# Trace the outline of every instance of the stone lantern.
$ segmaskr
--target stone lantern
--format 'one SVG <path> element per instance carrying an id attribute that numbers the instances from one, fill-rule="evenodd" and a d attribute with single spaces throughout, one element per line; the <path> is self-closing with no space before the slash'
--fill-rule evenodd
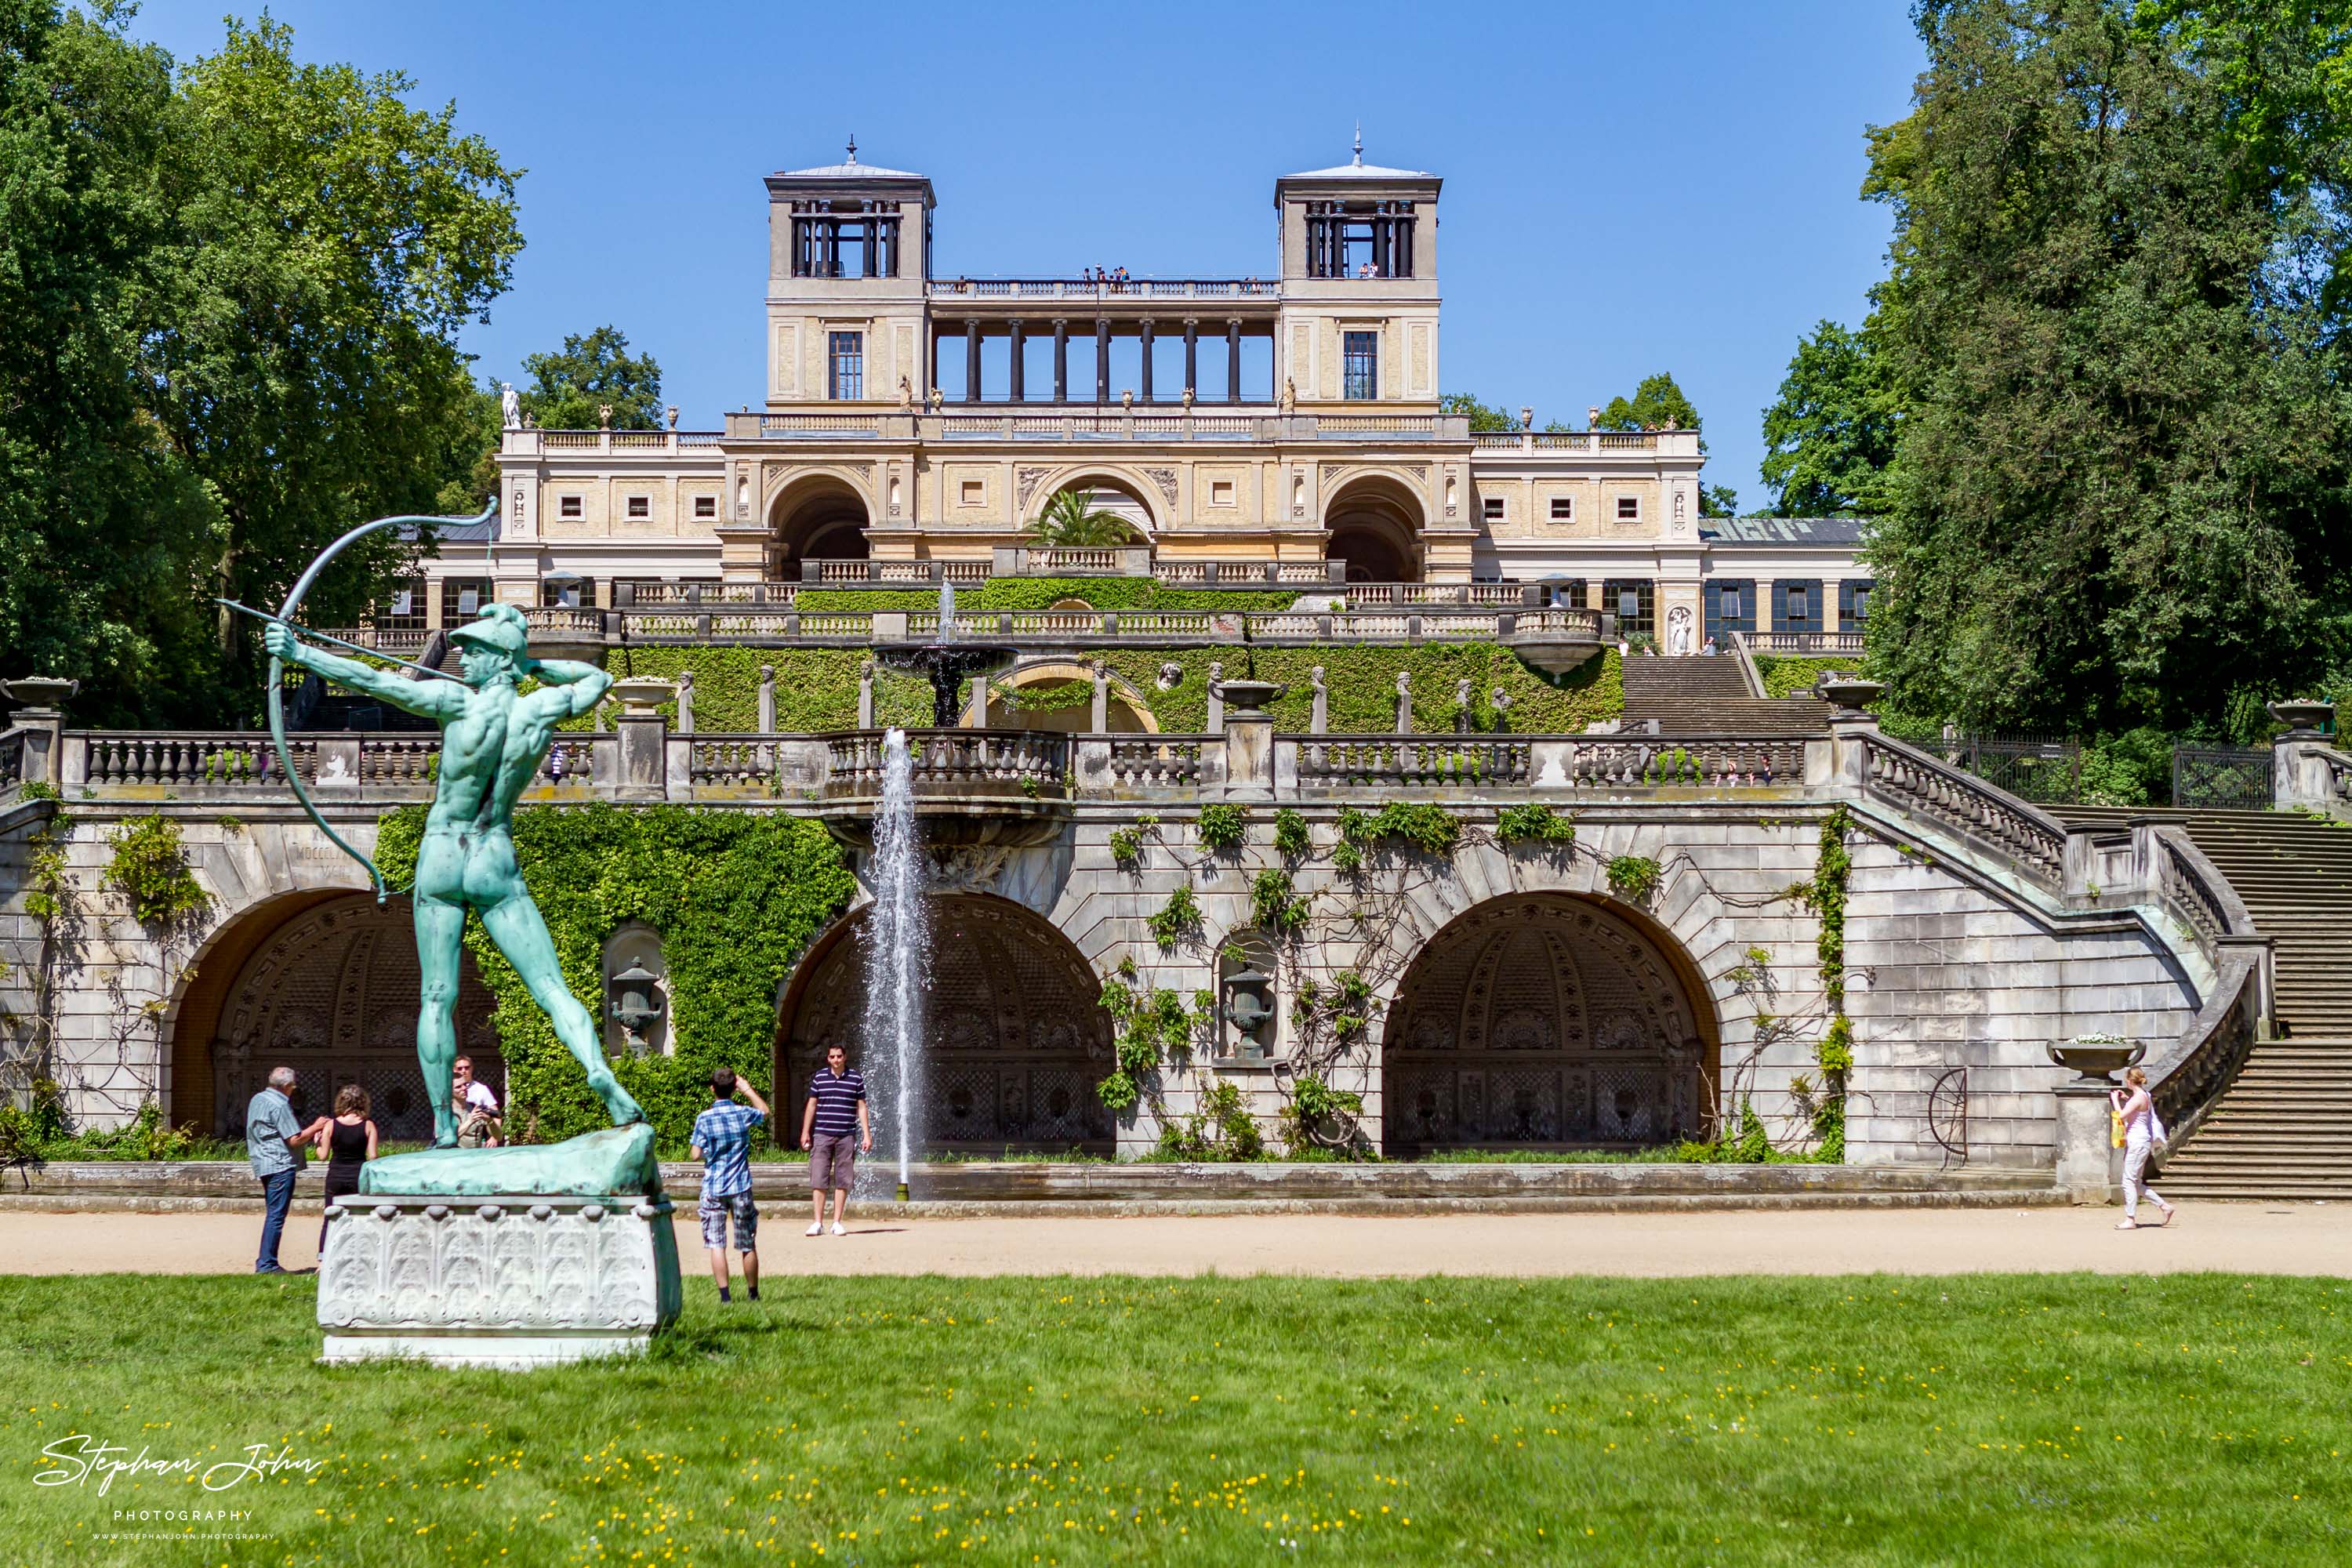
<path id="1" fill-rule="evenodd" d="M 648 972 L 639 959 L 609 981 L 611 1015 L 622 1028 L 626 1044 L 632 1051 L 643 1052 L 649 1048 L 648 1028 L 661 1017 L 664 1009 L 658 977 Z"/>

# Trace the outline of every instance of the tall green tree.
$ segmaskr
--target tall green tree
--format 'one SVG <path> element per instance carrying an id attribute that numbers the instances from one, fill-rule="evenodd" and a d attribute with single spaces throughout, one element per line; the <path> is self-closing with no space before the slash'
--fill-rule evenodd
<path id="1" fill-rule="evenodd" d="M 2231 93 L 2168 34 L 2140 25 L 2123 0 L 1938 0 L 1916 11 L 1928 58 L 1907 121 L 1874 132 L 1869 192 L 1894 209 L 1893 273 L 1879 293 L 1878 323 L 1904 416 L 1888 513 L 1869 547 L 1885 591 L 1873 609 L 1874 658 L 1903 708 L 1981 723 L 2061 726 L 2091 731 L 2230 725 L 2310 677 L 2343 625 L 2348 416 L 2324 276 L 2301 246 L 2316 224 L 2311 188 L 2237 132 Z"/>
<path id="2" fill-rule="evenodd" d="M 1664 428 L 1670 423 L 1679 429 L 1699 429 L 1702 424 L 1697 411 L 1669 373 L 1663 372 L 1643 378 L 1632 397 L 1617 396 L 1601 408 L 1598 428 L 1614 431 L 1630 431 Z"/>
<path id="3" fill-rule="evenodd" d="M 481 395 L 455 345 L 456 331 L 505 287 L 518 237 L 510 173 L 482 141 L 458 132 L 452 111 L 410 109 L 406 78 L 299 63 L 282 25 L 229 26 L 221 51 L 176 71 L 165 55 L 129 38 L 127 7 L 64 12 L 42 0 L 0 0 L 0 263 L 25 306 L 0 313 L 0 543 L 8 559 L 0 634 L 13 662 L 84 680 L 76 712 L 90 721 L 223 722 L 256 710 L 258 652 L 252 628 L 209 601 L 275 602 L 326 541 L 369 516 L 428 510 L 479 461 Z M 353 616 L 409 548 L 384 539 L 329 575 L 311 600 L 320 619 Z"/>
<path id="4" fill-rule="evenodd" d="M 1663 372 L 1643 378 L 1631 399 L 1619 395 L 1601 408 L 1595 429 L 1610 431 L 1663 430 L 1669 427 L 1698 431 L 1703 426 L 1699 413 L 1670 374 Z M 1729 486 L 1709 485 L 1700 488 L 1700 510 L 1702 517 L 1728 517 L 1738 515 L 1737 492 Z M 1703 456 L 1706 449 L 1703 435 L 1698 447 Z"/>
<path id="5" fill-rule="evenodd" d="M 655 430 L 662 427 L 661 374 L 657 363 L 649 355 L 630 355 L 626 335 L 607 324 L 584 334 L 567 334 L 560 351 L 526 355 L 522 364 L 532 384 L 519 395 L 523 409 L 540 427 L 556 429 L 595 429 L 603 426 L 603 410 L 609 405 L 611 429 Z"/>
<path id="6" fill-rule="evenodd" d="M 1485 405 L 1475 395 L 1457 393 L 1441 395 L 1440 412 L 1449 415 L 1466 415 L 1469 420 L 1469 429 L 1474 433 L 1495 433 L 1516 432 L 1523 428 L 1520 421 L 1507 410 Z"/>
<path id="7" fill-rule="evenodd" d="M 1763 479 L 1775 495 L 1772 512 L 1784 517 L 1848 515 L 1876 516 L 1888 507 L 1888 470 L 1895 458 L 1901 408 L 1888 370 L 1866 327 L 1857 332 L 1825 319 L 1800 344 L 1773 405 L 1763 413 L 1763 435 L 1768 449 L 1760 468 Z"/>

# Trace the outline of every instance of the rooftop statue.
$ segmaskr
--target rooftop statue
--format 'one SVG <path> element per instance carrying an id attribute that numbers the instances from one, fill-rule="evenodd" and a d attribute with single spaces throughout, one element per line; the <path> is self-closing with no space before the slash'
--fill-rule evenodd
<path id="1" fill-rule="evenodd" d="M 591 711 L 613 684 L 606 671 L 587 663 L 530 658 L 525 616 L 514 606 L 497 603 L 449 636 L 458 650 L 463 678 L 416 679 L 326 652 L 303 641 L 289 622 L 300 594 L 332 552 L 363 528 L 323 554 L 265 630 L 274 698 L 280 689 L 277 662 L 290 663 L 404 710 L 439 721 L 443 738 L 436 790 L 419 851 L 412 903 L 422 979 L 417 1039 L 419 1059 L 434 1113 L 435 1150 L 455 1149 L 457 1135 L 451 1103 L 456 1040 L 452 1012 L 458 987 L 461 939 L 467 912 L 473 911 L 549 1018 L 616 1126 L 643 1122 L 646 1116 L 604 1060 L 595 1021 L 565 984 L 549 931 L 518 869 L 512 834 L 512 811 L 548 754 L 557 723 Z M 329 829 L 335 841 L 369 866 L 382 898 L 386 891 L 381 871 Z M 501 1149 L 461 1156 L 470 1161 L 509 1152 Z M 272 700 L 273 729 L 282 731 L 278 703 Z M 541 684 L 527 694 L 519 686 L 527 677 Z"/>

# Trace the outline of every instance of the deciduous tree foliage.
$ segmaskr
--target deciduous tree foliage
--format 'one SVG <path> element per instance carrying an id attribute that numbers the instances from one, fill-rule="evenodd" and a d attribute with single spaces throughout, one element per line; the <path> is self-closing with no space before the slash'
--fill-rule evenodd
<path id="1" fill-rule="evenodd" d="M 457 130 L 453 111 L 410 109 L 406 78 L 299 63 L 282 25 L 229 26 L 221 52 L 183 68 L 126 36 L 127 9 L 61 12 L 52 0 L 0 0 L 0 657 L 12 673 L 36 669 L 82 679 L 76 714 L 88 721 L 220 722 L 257 707 L 257 639 L 210 598 L 274 603 L 324 542 L 368 516 L 434 510 L 451 483 L 472 474 L 483 446 L 483 403 L 453 340 L 504 287 L 519 241 L 509 172 L 485 143 Z M 322 583 L 311 601 L 323 619 L 352 617 L 399 559 L 400 544 L 389 540 Z"/>
<path id="2" fill-rule="evenodd" d="M 2327 96 L 2312 60 L 2276 35 L 2277 18 L 2341 9 L 2260 4 L 2133 5 L 2120 0 L 1937 0 L 1916 13 L 1929 56 L 1908 120 L 1873 132 L 1870 193 L 1895 211 L 1892 270 L 1867 332 L 1902 407 L 1899 451 L 1870 552 L 1884 588 L 1871 623 L 1874 663 L 1903 709 L 1979 722 L 2113 732 L 2145 723 L 2255 732 L 2260 701 L 2320 680 L 2345 633 L 2347 414 L 2333 265 L 2341 204 L 2337 122 L 2262 108 L 2242 90 L 2254 79 L 2283 105 Z M 1832 486 L 1843 461 L 1812 466 Z"/>
<path id="3" fill-rule="evenodd" d="M 1768 449 L 1760 473 L 1776 496 L 1771 511 L 1782 517 L 1880 516 L 1888 507 L 1886 471 L 1893 461 L 1901 408 L 1882 355 L 1867 340 L 1869 326 L 1857 333 L 1825 319 L 1800 345 L 1774 404 L 1763 412 L 1763 435 Z"/>
<path id="4" fill-rule="evenodd" d="M 605 324 L 584 335 L 567 334 L 559 352 L 526 355 L 522 365 L 533 383 L 519 395 L 524 410 L 541 428 L 594 429 L 602 427 L 602 408 L 610 406 L 610 428 L 621 430 L 656 430 L 662 427 L 661 373 L 651 355 L 629 355 L 627 337 L 615 327 Z"/>

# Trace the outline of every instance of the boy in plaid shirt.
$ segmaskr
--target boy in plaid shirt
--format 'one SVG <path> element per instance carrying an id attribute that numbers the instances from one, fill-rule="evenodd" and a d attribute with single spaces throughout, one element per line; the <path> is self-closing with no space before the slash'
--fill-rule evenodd
<path id="1" fill-rule="evenodd" d="M 768 1120 L 769 1107 L 751 1084 L 739 1082 L 733 1069 L 720 1066 L 710 1075 L 714 1103 L 698 1114 L 693 1127 L 691 1154 L 707 1163 L 698 1208 L 705 1244 L 721 1302 L 730 1301 L 727 1251 L 729 1223 L 732 1219 L 749 1300 L 758 1300 L 757 1214 L 748 1166 L 750 1131 Z M 749 1101 L 748 1105 L 734 1102 L 739 1092 Z"/>

